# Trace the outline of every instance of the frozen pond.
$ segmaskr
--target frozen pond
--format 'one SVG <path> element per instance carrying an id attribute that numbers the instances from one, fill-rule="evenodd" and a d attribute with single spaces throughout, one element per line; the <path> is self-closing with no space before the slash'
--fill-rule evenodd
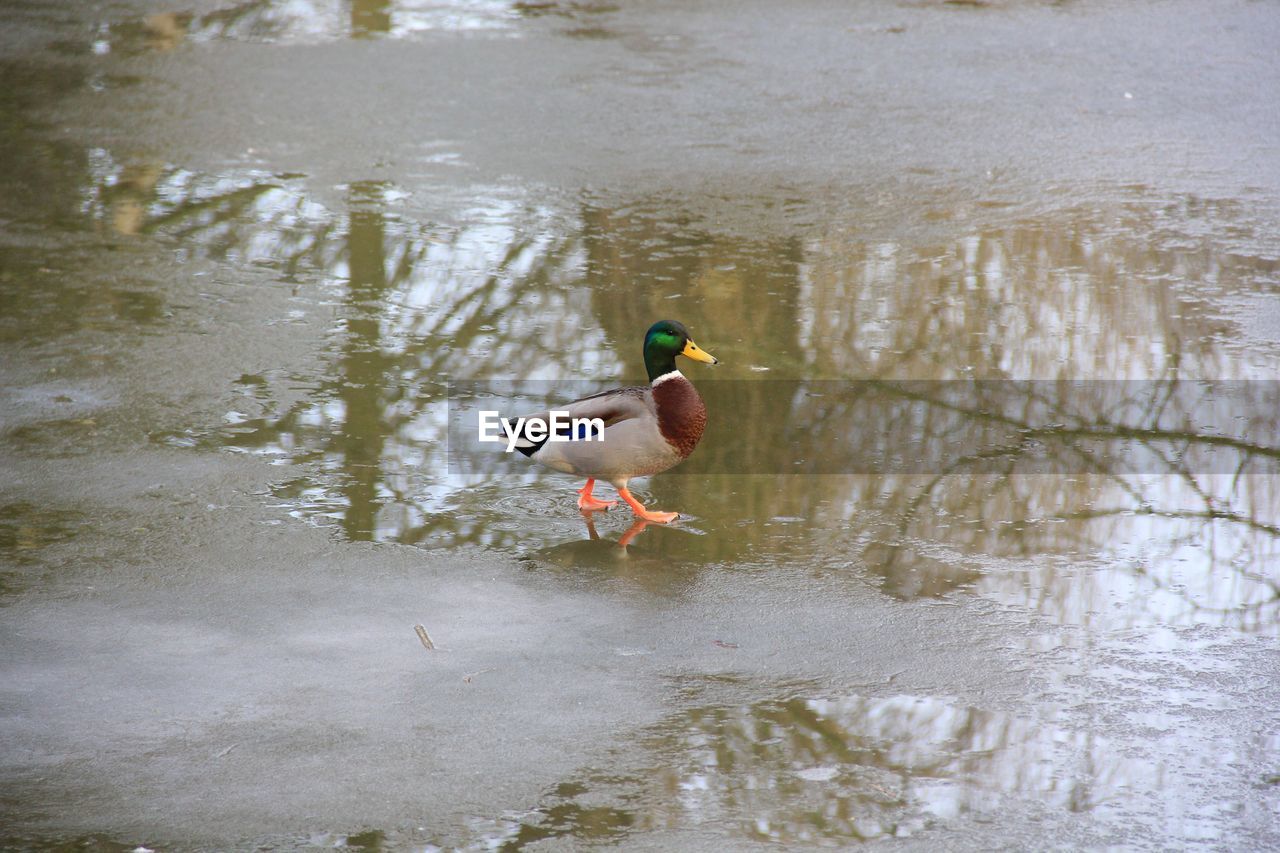
<path id="1" fill-rule="evenodd" d="M 1280 847 L 1280 53 L 1280 8 L 1255 2 L 556 3 L 264 0 L 118 3 L 0 3 L 0 700 L 0 842 L 15 849 L 559 849 L 582 846 L 704 850 L 890 844 L 928 850 L 1057 847 L 1264 849 Z M 644 376 L 640 336 L 663 317 L 681 320 L 723 365 L 684 367 L 708 400 L 708 434 L 687 464 L 636 486 L 646 503 L 686 513 L 677 525 L 644 527 L 616 509 L 587 521 L 573 507 L 579 482 L 467 442 L 458 414 L 509 394 L 516 412 Z"/>

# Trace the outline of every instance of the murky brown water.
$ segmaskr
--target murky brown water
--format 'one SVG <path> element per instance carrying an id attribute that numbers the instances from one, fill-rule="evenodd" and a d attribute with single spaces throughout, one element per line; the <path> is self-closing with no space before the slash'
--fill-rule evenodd
<path id="1" fill-rule="evenodd" d="M 0 345 L 4 365 L 0 508 L 6 842 L 11 846 L 516 848 L 557 839 L 660 849 L 832 845 L 905 838 L 931 848 L 1078 846 L 1261 848 L 1280 843 L 1280 474 L 1280 180 L 1274 130 L 1280 67 L 1263 46 L 1280 19 L 1268 6 L 1233 4 L 1209 34 L 1198 3 L 1154 20 L 1108 4 L 805 4 L 805 13 L 570 4 L 367 2 L 303 5 L 266 1 L 232 5 L 6 5 L 0 150 Z M 507 380 L 554 395 L 644 377 L 638 339 L 658 317 L 679 318 L 724 365 L 685 369 L 707 396 L 712 426 L 692 460 L 640 486 L 643 499 L 686 514 L 674 527 L 636 525 L 617 510 L 586 521 L 573 509 L 575 481 L 458 442 L 456 412 Z M 1167 43 L 1198 37 L 1200 76 L 1170 81 Z M 422 621 L 444 651 L 425 654 L 411 630 Z M 1017 52 L 1036 48 L 1055 60 L 1028 70 Z"/>

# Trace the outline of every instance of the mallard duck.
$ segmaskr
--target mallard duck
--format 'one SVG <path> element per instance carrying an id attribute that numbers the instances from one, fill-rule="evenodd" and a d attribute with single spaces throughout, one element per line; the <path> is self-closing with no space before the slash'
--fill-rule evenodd
<path id="1" fill-rule="evenodd" d="M 516 427 L 504 427 L 516 450 L 537 462 L 558 471 L 588 478 L 579 493 L 578 508 L 586 513 L 610 508 L 618 502 L 595 499 L 592 492 L 597 479 L 612 484 L 639 520 L 667 523 L 677 518 L 679 513 L 647 510 L 626 488 L 631 478 L 661 473 L 689 457 L 703 434 L 707 418 L 705 405 L 691 382 L 675 366 L 675 357 L 682 355 L 699 362 L 718 364 L 718 360 L 694 344 L 682 323 L 663 320 L 652 325 L 644 335 L 643 351 L 649 386 L 614 389 L 577 400 L 554 411 L 567 414 L 567 420 L 598 419 L 604 426 L 600 435 L 580 431 L 574 436 L 563 419 L 555 441 L 548 438 L 551 411 L 541 412 L 516 421 Z M 529 432 L 531 422 L 543 424 Z"/>

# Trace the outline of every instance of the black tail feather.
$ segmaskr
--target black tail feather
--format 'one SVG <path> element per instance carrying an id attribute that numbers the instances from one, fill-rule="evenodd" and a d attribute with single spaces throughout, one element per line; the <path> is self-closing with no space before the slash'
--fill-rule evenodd
<path id="1" fill-rule="evenodd" d="M 530 457 L 543 447 L 546 442 L 546 438 L 540 441 L 526 445 L 517 445 L 515 449 L 527 457 Z"/>

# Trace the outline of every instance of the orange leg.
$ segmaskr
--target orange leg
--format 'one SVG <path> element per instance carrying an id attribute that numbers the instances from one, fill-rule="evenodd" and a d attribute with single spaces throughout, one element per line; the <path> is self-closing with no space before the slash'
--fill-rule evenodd
<path id="1" fill-rule="evenodd" d="M 678 518 L 678 513 L 672 512 L 649 511 L 637 500 L 632 496 L 627 488 L 619 488 L 619 496 L 630 506 L 637 517 L 649 522 L 668 523 Z"/>
<path id="2" fill-rule="evenodd" d="M 596 499 L 591 495 L 594 487 L 595 479 L 588 479 L 584 487 L 579 492 L 578 506 L 581 511 L 585 512 L 589 512 L 601 510 L 606 510 L 615 505 L 617 501 L 604 501 Z"/>

